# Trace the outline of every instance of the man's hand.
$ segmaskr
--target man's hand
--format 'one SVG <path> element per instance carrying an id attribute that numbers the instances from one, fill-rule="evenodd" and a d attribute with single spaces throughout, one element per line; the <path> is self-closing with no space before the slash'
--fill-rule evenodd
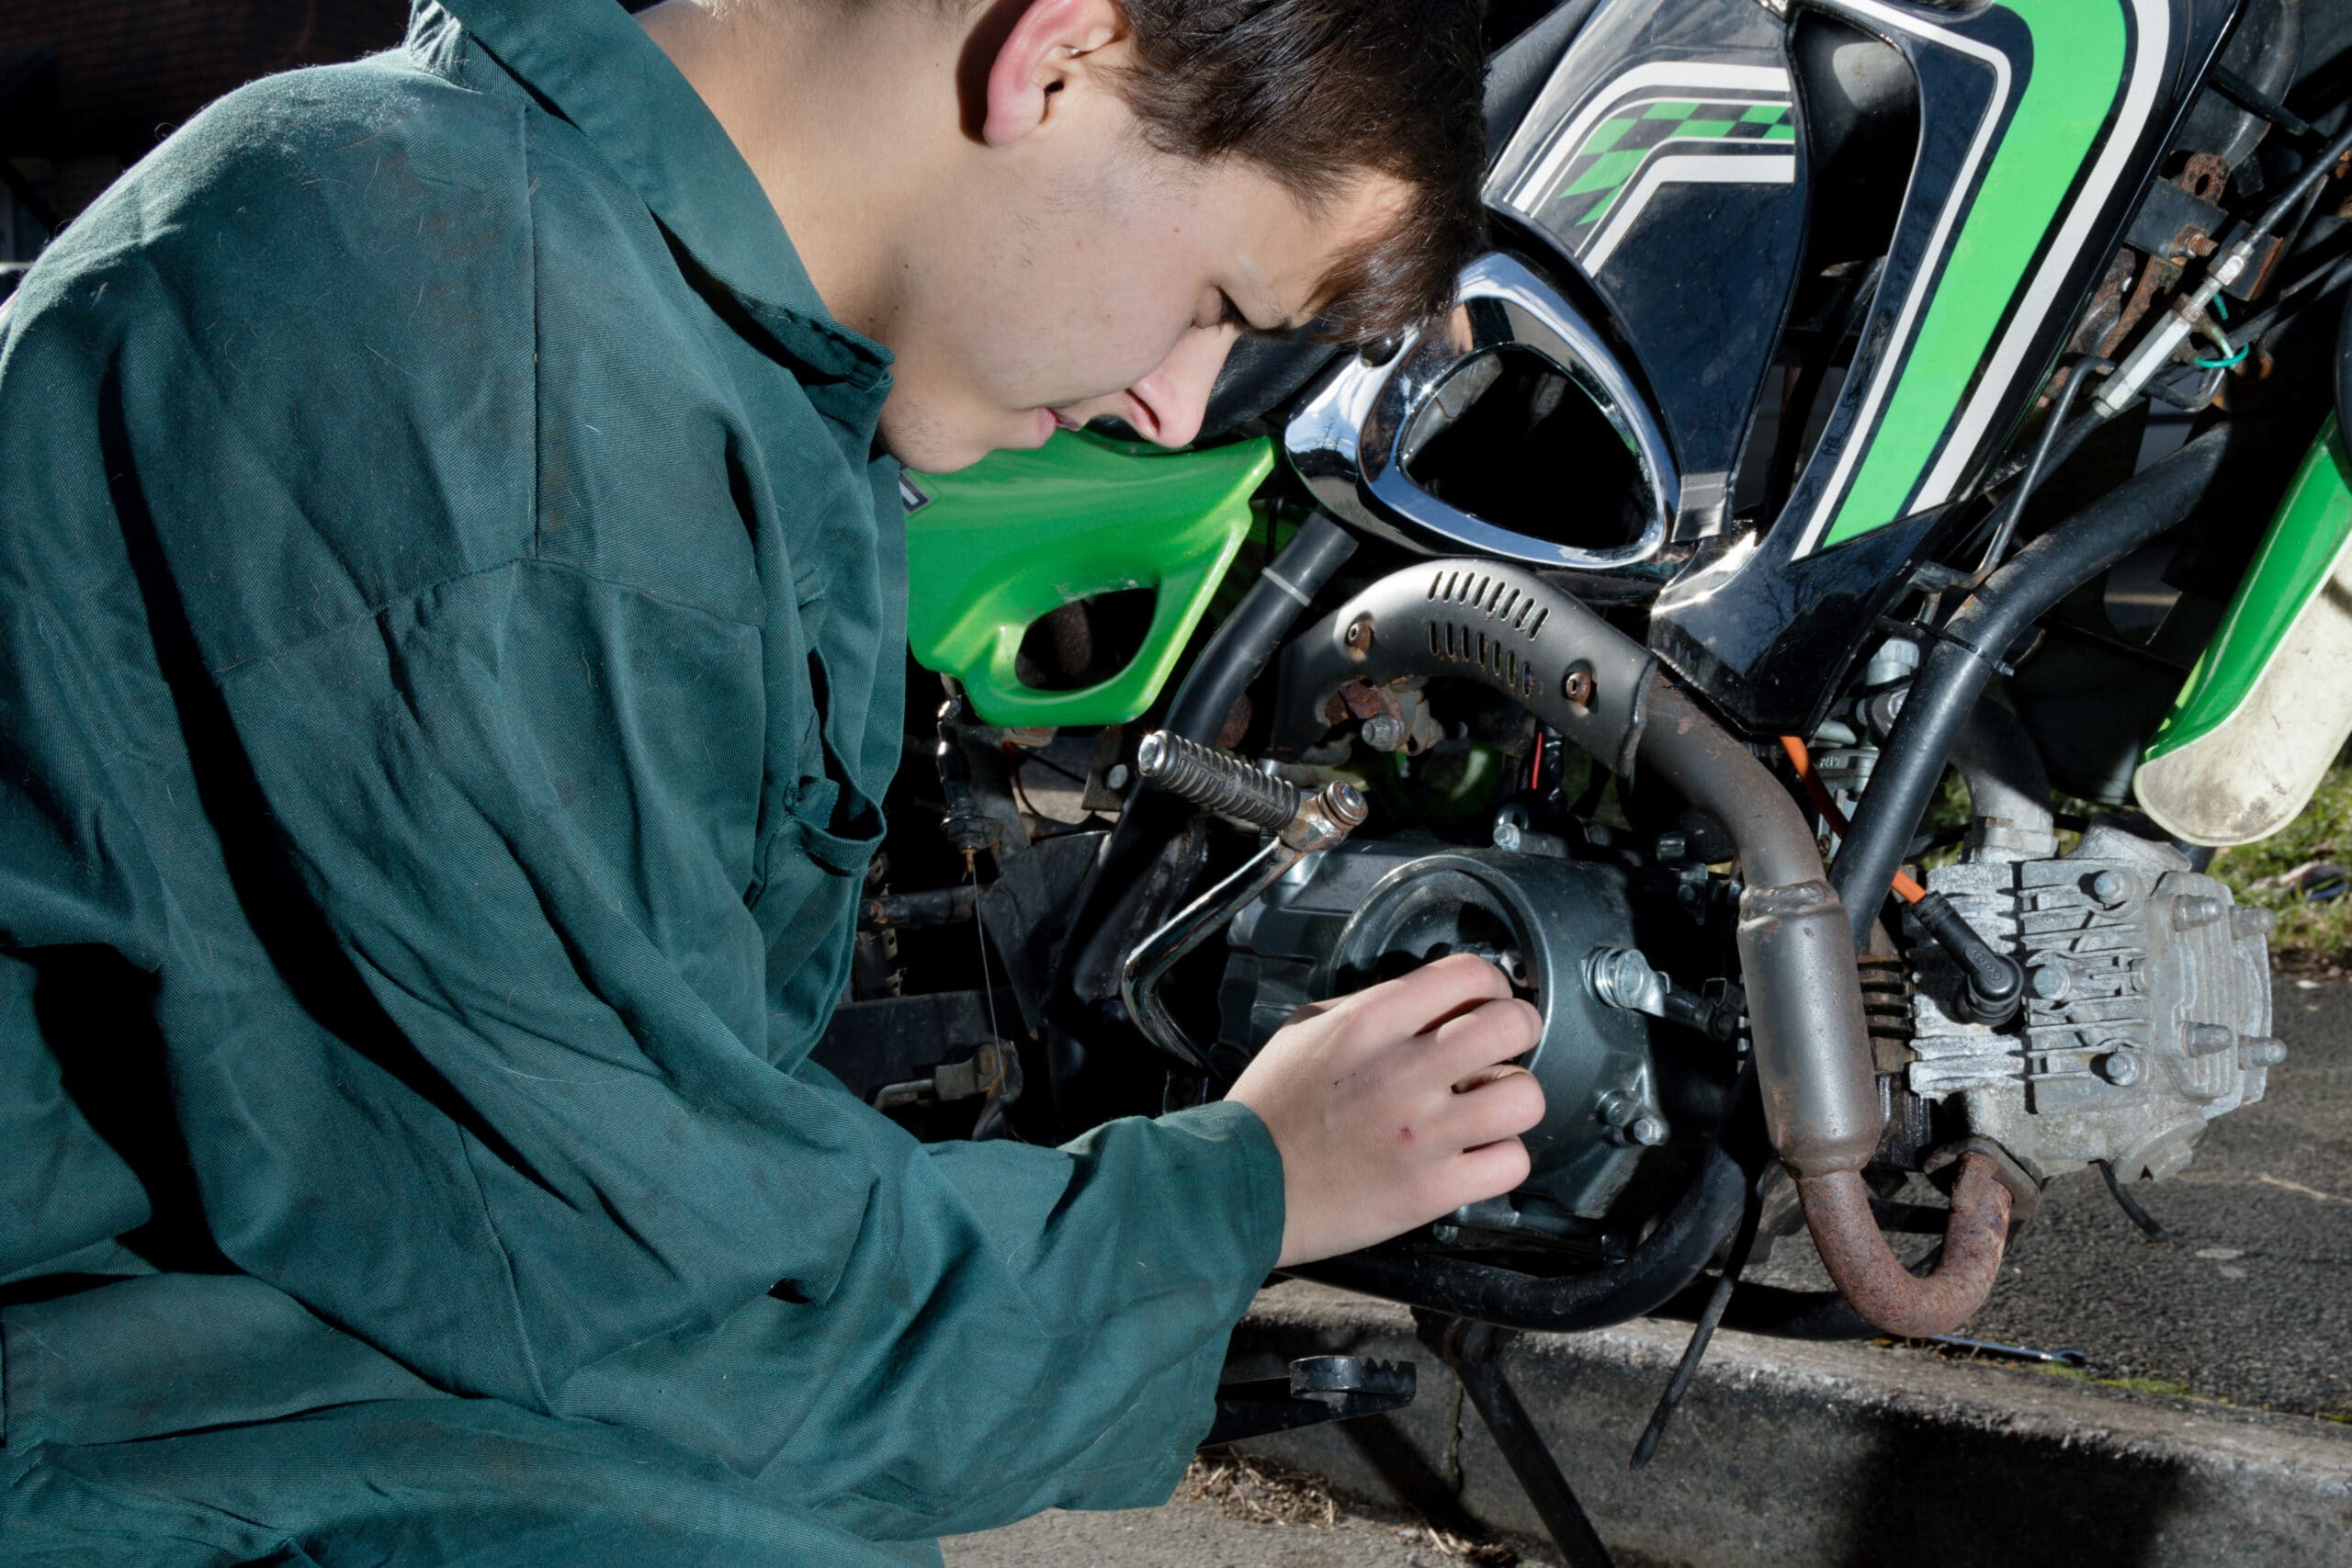
<path id="1" fill-rule="evenodd" d="M 1534 1077 L 1509 1063 L 1538 1043 L 1542 1017 L 1531 1004 L 1512 998 L 1502 973 L 1483 960 L 1458 954 L 1355 994 L 1302 1010 L 1273 1036 L 1233 1087 L 1227 1098 L 1248 1105 L 1266 1124 L 1283 1160 L 1286 1209 L 1279 1268 L 1351 1251 L 1430 1222 L 1463 1205 L 1504 1193 L 1526 1179 L 1531 1162 L 1519 1136 L 1540 1122 L 1544 1100 Z"/>

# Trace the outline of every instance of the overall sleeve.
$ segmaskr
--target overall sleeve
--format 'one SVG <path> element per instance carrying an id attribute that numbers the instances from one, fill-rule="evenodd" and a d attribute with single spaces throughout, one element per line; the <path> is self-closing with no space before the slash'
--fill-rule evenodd
<path id="1" fill-rule="evenodd" d="M 59 731 L 136 687 L 155 723 L 107 744 L 102 801 L 50 815 L 61 864 L 133 852 L 96 838 L 144 819 L 136 942 L 170 1061 L 171 1102 L 209 1232 L 229 1261 L 448 1392 L 645 1430 L 695 1449 L 872 1539 L 912 1539 L 985 1527 L 1050 1505 L 1125 1506 L 1164 1499 L 1205 1427 L 1227 1335 L 1279 1249 L 1280 1158 L 1257 1118 L 1238 1105 L 1109 1124 L 1069 1147 L 922 1145 L 766 1037 L 766 943 L 758 899 L 815 897 L 831 877 L 822 821 L 756 810 L 771 738 L 772 626 L 534 554 L 531 258 L 511 107 L 458 104 L 483 123 L 445 152 L 401 130 L 422 112 L 404 87 L 364 106 L 291 104 L 279 139 L 243 128 L 217 149 L 196 129 L 175 143 L 202 203 L 157 206 L 154 178 L 84 220 L 74 251 L 32 278 L 6 337 L 6 451 L 40 457 L 38 504 L 14 491 L 11 559 L 61 635 L 35 674 Z M 126 561 L 101 604 L 55 562 L 108 541 Z M 613 483 L 712 483 L 655 468 Z"/>
<path id="2" fill-rule="evenodd" d="M 478 1192 L 479 1227 L 391 1263 L 409 1281 L 391 1293 L 334 1271 L 333 1238 L 299 1229 L 282 1241 L 333 1316 L 456 1385 L 562 1413 L 650 1427 L 839 1508 L 862 1534 L 915 1537 L 982 1527 L 1050 1506 L 1133 1506 L 1162 1500 L 1205 1427 L 1226 1336 L 1277 1252 L 1281 1217 L 1279 1156 L 1251 1112 L 1233 1105 L 1104 1127 L 1069 1148 L 920 1145 L 812 1066 L 784 1074 L 713 1005 L 762 962 L 725 776 L 708 770 L 718 736 L 756 714 L 750 632 L 564 570 L 523 564 L 460 581 L 225 675 L 221 689 L 300 879 L 368 998 L 450 1098 L 452 1173 Z M 469 1324 L 463 1342 L 420 1343 L 399 1302 L 418 1281 L 496 1262 L 512 1284 L 498 1321 Z"/>

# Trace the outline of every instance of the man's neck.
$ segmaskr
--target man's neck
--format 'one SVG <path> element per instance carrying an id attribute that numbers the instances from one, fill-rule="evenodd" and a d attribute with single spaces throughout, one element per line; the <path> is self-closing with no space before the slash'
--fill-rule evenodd
<path id="1" fill-rule="evenodd" d="M 935 168 L 938 142 L 958 135 L 956 125 L 931 123 L 953 115 L 956 97 L 938 85 L 953 80 L 961 32 L 943 18 L 944 9 L 922 6 L 830 5 L 821 0 L 777 0 L 712 9 L 694 0 L 667 0 L 637 18 L 713 111 L 769 197 L 828 310 L 846 327 L 886 341 L 898 303 L 899 224 L 922 202 L 922 178 Z"/>

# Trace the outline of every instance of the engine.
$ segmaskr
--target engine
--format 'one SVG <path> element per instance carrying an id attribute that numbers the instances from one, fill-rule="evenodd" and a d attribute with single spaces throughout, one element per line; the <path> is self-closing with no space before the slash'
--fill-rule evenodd
<path id="1" fill-rule="evenodd" d="M 1995 1140 L 2039 1179 L 2104 1162 L 2121 1179 L 2166 1178 L 2185 1166 L 2210 1120 L 2263 1098 L 2267 1069 L 2284 1059 L 2285 1046 L 2270 1035 L 2269 911 L 2235 906 L 2227 886 L 2195 871 L 2175 847 L 2097 823 L 2064 857 L 2012 860 L 1995 853 L 1932 871 L 1927 878 L 1983 935 L 2022 963 L 2027 978 L 2025 1003 L 2015 1020 L 1998 1028 L 1969 1021 L 1958 966 L 1910 921 L 1908 953 L 1916 979 L 1905 1087 L 1920 1100 L 1957 1103 L 1972 1134 Z"/>

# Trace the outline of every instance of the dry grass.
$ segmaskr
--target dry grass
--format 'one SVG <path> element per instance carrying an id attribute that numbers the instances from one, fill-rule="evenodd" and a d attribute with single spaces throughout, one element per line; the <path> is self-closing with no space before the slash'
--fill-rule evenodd
<path id="1" fill-rule="evenodd" d="M 1305 1529 L 1335 1529 L 1341 1517 L 1341 1508 L 1322 1478 L 1252 1456 L 1230 1453 L 1194 1460 L 1176 1495 L 1179 1500 L 1210 1502 L 1227 1518 L 1258 1525 Z M 1390 1524 L 1398 1539 L 1411 1548 L 1426 1550 L 1444 1560 L 1482 1568 L 1513 1568 L 1521 1560 L 1517 1551 L 1503 1543 L 1476 1540 L 1441 1529 L 1422 1519 L 1412 1518 Z"/>

